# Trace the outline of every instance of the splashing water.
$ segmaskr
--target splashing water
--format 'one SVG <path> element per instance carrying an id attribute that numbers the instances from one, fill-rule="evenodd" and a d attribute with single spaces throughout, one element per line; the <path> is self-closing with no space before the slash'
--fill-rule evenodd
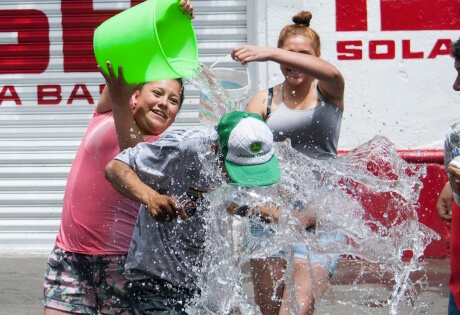
<path id="1" fill-rule="evenodd" d="M 344 255 L 373 264 L 377 275 L 391 275 L 393 284 L 390 296 L 383 304 L 389 307 L 389 314 L 397 314 L 400 302 L 407 300 L 412 304 L 412 313 L 419 311 L 423 306 L 418 299 L 417 285 L 423 287 L 424 278 L 415 283 L 410 279 L 411 272 L 424 270 L 418 261 L 427 245 L 434 239 L 438 238 L 437 234 L 419 222 L 416 210 L 417 202 L 422 185 L 420 179 L 426 174 L 425 167 L 417 167 L 407 163 L 399 157 L 392 143 L 384 137 L 377 137 L 335 160 L 324 161 L 311 159 L 293 149 L 288 141 L 276 144 L 276 153 L 282 169 L 282 179 L 273 186 L 249 188 L 232 185 L 225 185 L 207 195 L 210 201 L 210 210 L 207 215 L 205 252 L 202 271 L 198 281 L 201 293 L 187 311 L 191 314 L 227 314 L 233 312 L 243 314 L 259 314 L 258 307 L 248 300 L 243 284 L 242 266 L 252 259 L 269 256 L 284 248 L 286 267 L 284 278 L 285 285 L 293 292 L 293 245 L 302 243 L 315 252 L 330 255 Z M 255 206 L 274 205 L 282 211 L 277 223 L 259 223 L 269 233 L 270 237 L 254 237 L 250 232 L 251 222 L 257 222 L 257 218 L 240 217 L 224 211 L 233 204 Z M 303 217 L 316 217 L 316 228 L 308 232 L 300 223 Z M 330 286 L 326 293 L 314 287 L 315 298 L 317 302 L 334 296 Z M 299 309 L 295 299 L 295 294 L 291 294 L 291 314 L 297 314 Z M 401 259 L 408 251 L 413 255 L 408 260 Z M 363 301 L 347 301 L 352 305 L 362 305 Z M 322 281 L 312 274 L 314 284 Z M 325 235 L 329 242 L 323 242 Z"/>
<path id="2" fill-rule="evenodd" d="M 227 89 L 222 86 L 222 83 L 213 69 L 203 65 L 195 71 L 194 75 L 185 80 L 200 90 L 200 97 L 199 118 L 201 123 L 206 126 L 217 125 L 221 117 L 226 113 L 235 110 L 234 102 L 228 92 Z"/>
<path id="3" fill-rule="evenodd" d="M 225 314 L 232 311 L 243 314 L 258 314 L 258 308 L 248 300 L 242 284 L 242 267 L 251 259 L 270 256 L 282 249 L 285 253 L 286 267 L 284 282 L 291 290 L 291 314 L 297 314 L 299 309 L 294 297 L 293 258 L 293 245 L 299 243 L 305 244 L 315 252 L 330 255 L 345 255 L 373 265 L 373 272 L 381 276 L 391 275 L 393 284 L 390 296 L 386 301 L 376 301 L 370 303 L 389 306 L 389 314 L 397 314 L 400 301 L 409 300 L 414 314 L 425 306 L 418 300 L 418 287 L 424 288 L 426 277 L 414 283 L 409 276 L 415 271 L 424 271 L 418 260 L 432 239 L 440 239 L 436 233 L 418 222 L 417 202 L 422 185 L 420 179 L 425 176 L 425 168 L 408 164 L 399 157 L 392 143 L 384 137 L 377 137 L 337 159 L 326 161 L 313 160 L 293 149 L 288 142 L 277 144 L 277 155 L 282 168 L 282 181 L 269 187 L 245 188 L 227 184 L 207 195 L 211 202 L 210 210 L 207 216 L 207 240 L 202 272 L 198 282 L 202 292 L 188 312 L 192 314 Z M 205 125 L 215 125 L 224 114 L 232 110 L 232 101 L 212 69 L 201 66 L 193 77 L 186 79 L 208 97 L 207 109 L 200 104 L 200 121 Z M 251 220 L 228 214 L 224 209 L 235 204 L 255 206 L 273 204 L 283 210 L 277 224 L 261 224 L 271 237 L 257 238 L 250 233 Z M 308 233 L 299 221 L 302 217 L 316 217 L 316 228 Z M 328 295 L 314 287 L 315 300 L 326 299 Z M 348 301 L 352 305 L 362 305 L 362 301 Z M 325 234 L 333 242 L 323 242 Z M 296 216 L 286 209 L 297 209 Z M 313 283 L 321 281 L 312 274 Z M 410 259 L 402 259 L 409 254 Z"/>

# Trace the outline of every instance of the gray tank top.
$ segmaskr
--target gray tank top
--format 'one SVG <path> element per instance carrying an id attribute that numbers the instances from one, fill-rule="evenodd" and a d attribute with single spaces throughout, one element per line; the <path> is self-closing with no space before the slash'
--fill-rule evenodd
<path id="1" fill-rule="evenodd" d="M 305 110 L 292 110 L 285 105 L 284 99 L 274 112 L 270 112 L 271 100 L 273 89 L 269 89 L 269 103 L 267 107 L 267 124 L 273 130 L 275 141 L 283 141 L 290 137 L 292 147 L 304 154 L 310 157 L 318 159 L 328 159 L 337 157 L 337 150 L 338 142 L 341 126 L 342 112 L 335 106 L 328 102 L 316 87 L 317 93 L 321 101 L 320 105 L 314 108 Z"/>

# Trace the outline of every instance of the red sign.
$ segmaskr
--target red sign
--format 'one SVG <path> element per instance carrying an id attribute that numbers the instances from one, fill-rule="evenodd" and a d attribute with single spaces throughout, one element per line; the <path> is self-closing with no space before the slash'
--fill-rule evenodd
<path id="1" fill-rule="evenodd" d="M 390 31 L 416 31 L 439 30 L 460 30 L 460 0 L 380 0 L 380 32 L 391 35 Z M 388 60 L 395 59 L 398 54 L 403 59 L 430 59 L 450 54 L 451 39 L 441 38 L 434 38 L 426 52 L 412 50 L 412 40 L 407 38 L 402 40 L 386 39 L 380 39 L 370 40 L 366 42 L 360 39 L 337 41 L 337 60 L 361 60 L 365 58 L 372 60 Z M 336 0 L 336 30 L 340 32 L 357 32 L 368 31 L 368 9 L 366 0 Z"/>
<path id="2" fill-rule="evenodd" d="M 460 1 L 455 0 L 380 0 L 381 31 L 411 31 L 434 30 L 460 30 Z M 367 11 L 367 0 L 336 0 L 336 11 L 337 18 L 336 31 L 367 31 L 368 18 Z"/>
<path id="3" fill-rule="evenodd" d="M 38 74 L 46 70 L 50 61 L 50 26 L 45 12 L 33 9 L 17 9 L 15 10 L 0 10 L 0 32 L 17 33 L 17 44 L 0 44 L 0 74 L 25 74 L 29 73 Z M 93 0 L 81 1 L 61 0 L 64 66 L 64 72 L 97 72 L 92 43 L 94 31 L 103 21 L 120 12 L 120 10 L 93 10 Z M 131 6 L 138 4 L 141 0 L 131 0 Z"/>
<path id="4" fill-rule="evenodd" d="M 17 44 L 8 44 L 0 45 L 0 74 L 21 73 L 21 74 L 30 73 L 41 73 L 47 69 L 50 59 L 50 47 L 48 18 L 43 12 L 31 9 L 26 9 L 22 10 L 0 10 L 0 32 L 17 33 Z"/>

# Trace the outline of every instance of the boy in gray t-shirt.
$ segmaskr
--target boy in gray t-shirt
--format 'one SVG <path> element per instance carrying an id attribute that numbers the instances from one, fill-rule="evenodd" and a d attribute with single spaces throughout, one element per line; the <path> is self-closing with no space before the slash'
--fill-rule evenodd
<path id="1" fill-rule="evenodd" d="M 255 114 L 236 111 L 224 115 L 216 128 L 205 127 L 182 130 L 175 130 L 153 143 L 142 143 L 119 154 L 106 168 L 106 177 L 119 192 L 134 200 L 142 203 L 130 248 L 126 268 L 126 275 L 130 283 L 131 303 L 135 314 L 150 312 L 184 313 L 185 306 L 197 291 L 196 280 L 202 258 L 205 235 L 203 212 L 207 210 L 207 202 L 202 194 L 217 188 L 228 179 L 243 186 L 264 186 L 276 183 L 280 177 L 280 169 L 274 153 L 273 134 L 260 116 Z M 218 153 L 214 150 L 217 143 Z"/>

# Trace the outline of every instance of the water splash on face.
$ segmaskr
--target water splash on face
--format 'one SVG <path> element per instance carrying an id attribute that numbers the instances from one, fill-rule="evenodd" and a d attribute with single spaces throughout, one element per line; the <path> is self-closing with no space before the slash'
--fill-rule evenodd
<path id="1" fill-rule="evenodd" d="M 273 255 L 284 249 L 286 264 L 284 283 L 294 292 L 293 264 L 294 244 L 305 244 L 309 252 L 308 257 L 310 262 L 314 261 L 314 253 L 323 254 L 330 258 L 323 263 L 327 268 L 337 255 L 345 255 L 373 265 L 377 275 L 391 275 L 392 280 L 391 295 L 385 297 L 384 305 L 388 306 L 390 314 L 397 314 L 400 302 L 410 301 L 414 313 L 426 306 L 418 300 L 418 288 L 423 286 L 424 279 L 414 282 L 410 277 L 413 272 L 423 270 L 418 261 L 427 245 L 439 236 L 418 221 L 416 208 L 421 186 L 421 179 L 425 174 L 425 168 L 408 164 L 399 157 L 392 143 L 384 137 L 375 138 L 337 159 L 325 161 L 311 159 L 291 148 L 288 142 L 278 143 L 276 148 L 282 171 L 282 179 L 273 186 L 249 188 L 232 185 L 225 185 L 207 195 L 211 203 L 210 210 L 207 214 L 206 243 L 202 275 L 197 282 L 202 291 L 188 311 L 192 314 L 224 314 L 232 310 L 242 314 L 257 314 L 257 308 L 247 297 L 242 282 L 242 268 L 249 260 Z M 224 209 L 235 209 L 235 204 L 247 205 L 250 210 L 273 206 L 280 211 L 277 223 L 263 222 L 257 212 L 248 211 L 248 216 L 241 217 L 228 213 Z M 319 303 L 323 299 L 333 299 L 330 288 L 325 291 L 314 287 L 315 300 Z M 291 293 L 291 313 L 298 313 L 298 306 Z M 255 225 L 261 230 L 257 237 L 251 231 Z M 311 272 L 315 284 L 323 280 Z M 362 305 L 363 301 L 347 301 L 351 305 Z M 316 223 L 314 228 L 308 226 L 312 221 Z M 313 270 L 313 265 L 308 266 L 309 271 Z M 403 256 L 412 256 L 404 260 Z"/>

